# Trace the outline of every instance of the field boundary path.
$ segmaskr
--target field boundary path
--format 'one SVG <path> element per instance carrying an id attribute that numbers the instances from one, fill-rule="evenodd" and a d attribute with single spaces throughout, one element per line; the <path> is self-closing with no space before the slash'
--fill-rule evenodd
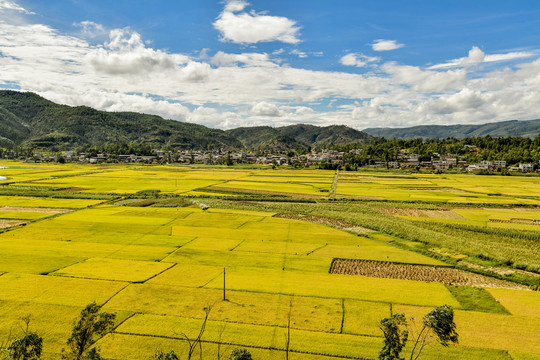
<path id="1" fill-rule="evenodd" d="M 337 188 L 339 173 L 339 169 L 336 169 L 336 171 L 334 175 L 333 181 L 329 195 L 329 199 L 331 200 L 335 200 L 335 199 Z"/>

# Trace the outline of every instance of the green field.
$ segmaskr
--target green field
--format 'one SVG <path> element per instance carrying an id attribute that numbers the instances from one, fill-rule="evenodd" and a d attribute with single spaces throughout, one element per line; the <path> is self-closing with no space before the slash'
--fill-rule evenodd
<path id="1" fill-rule="evenodd" d="M 324 360 L 332 358 L 375 359 L 383 343 L 379 320 L 399 311 L 419 319 L 434 307 L 449 304 L 455 309 L 460 342 L 447 348 L 433 343 L 426 348 L 424 359 L 539 359 L 540 349 L 537 336 L 540 332 L 540 292 L 496 287 L 473 291 L 466 287 L 455 290 L 437 282 L 333 274 L 329 271 L 334 258 L 369 260 L 436 267 L 453 266 L 462 258 L 479 266 L 499 266 L 498 257 L 509 259 L 506 270 L 525 277 L 513 264 L 531 268 L 540 264 L 535 220 L 540 220 L 538 209 L 516 205 L 539 203 L 536 178 L 507 177 L 508 193 L 501 178 L 470 175 L 414 175 L 395 173 L 341 173 L 337 187 L 338 201 L 326 202 L 335 172 L 316 170 L 283 170 L 212 167 L 55 165 L 0 162 L 13 185 L 22 194 L 0 196 L 0 219 L 24 219 L 28 224 L 0 232 L 0 341 L 19 329 L 22 316 L 32 314 L 31 327 L 44 337 L 46 358 L 57 358 L 81 309 L 93 300 L 119 316 L 114 331 L 97 342 L 107 359 L 149 359 L 158 349 L 186 354 L 182 334 L 197 334 L 207 305 L 212 307 L 203 341 L 204 359 L 217 358 L 218 342 L 222 343 L 220 356 L 236 347 L 247 347 L 255 359 L 284 359 L 289 318 L 291 359 Z M 160 190 L 164 197 L 155 197 L 143 207 L 129 206 L 128 195 L 142 203 L 150 196 L 140 190 Z M 83 199 L 89 193 L 112 193 L 119 197 L 110 201 Z M 39 197 L 26 193 L 22 186 L 39 190 Z M 226 301 L 222 301 L 225 269 Z M 468 294 L 481 294 L 482 298 L 467 299 Z M 242 201 L 226 200 L 236 196 L 245 197 Z M 418 203 L 381 200 L 412 200 Z M 69 188 L 69 198 L 60 197 Z M 211 206 L 203 212 L 200 203 Z M 472 205 L 477 199 L 483 207 Z M 470 206 L 455 206 L 461 201 Z M 189 195 L 198 194 L 195 202 Z M 300 198 L 311 202 L 295 202 Z"/>

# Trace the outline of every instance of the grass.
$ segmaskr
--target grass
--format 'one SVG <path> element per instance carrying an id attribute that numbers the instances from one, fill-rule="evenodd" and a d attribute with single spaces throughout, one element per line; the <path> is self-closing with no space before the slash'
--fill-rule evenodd
<path id="1" fill-rule="evenodd" d="M 509 314 L 507 310 L 487 291 L 483 288 L 479 288 L 464 286 L 446 286 L 452 294 L 461 304 L 464 310 L 478 311 L 481 312 L 505 314 Z"/>

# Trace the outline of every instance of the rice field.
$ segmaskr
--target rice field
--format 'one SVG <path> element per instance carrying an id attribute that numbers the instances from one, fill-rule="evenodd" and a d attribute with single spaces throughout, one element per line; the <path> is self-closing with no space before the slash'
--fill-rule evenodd
<path id="1" fill-rule="evenodd" d="M 406 275 L 419 268 L 448 271 L 451 264 L 412 250 L 419 243 L 390 229 L 416 229 L 423 234 L 432 234 L 414 225 L 446 223 L 488 227 L 497 224 L 533 227 L 540 218 L 536 209 L 511 206 L 495 208 L 458 207 L 452 203 L 494 200 L 488 205 L 533 203 L 539 200 L 530 193 L 537 184 L 518 177 L 507 194 L 500 183 L 483 183 L 495 177 L 457 176 L 414 175 L 342 173 L 337 186 L 338 197 L 375 199 L 373 206 L 344 202 L 305 205 L 270 203 L 197 200 L 211 205 L 204 211 L 196 204 L 181 207 L 131 206 L 86 199 L 21 196 L 0 196 L 0 219 L 27 221 L 27 225 L 0 232 L 0 341 L 18 329 L 20 318 L 31 312 L 31 327 L 44 337 L 46 358 L 58 358 L 80 309 L 93 300 L 119 317 L 114 331 L 97 342 L 107 359 L 149 359 L 157 350 L 174 351 L 184 356 L 187 350 L 181 334 L 197 334 L 204 316 L 203 307 L 212 306 L 203 340 L 203 359 L 227 356 L 233 348 L 246 347 L 256 359 L 283 359 L 290 319 L 290 360 L 328 360 L 332 358 L 375 359 L 383 343 L 378 321 L 399 311 L 418 319 L 434 307 L 447 304 L 455 309 L 460 343 L 447 349 L 433 343 L 426 348 L 425 359 L 538 359 L 540 355 L 536 334 L 540 333 L 540 292 L 504 288 L 495 281 L 473 292 L 466 282 L 450 288 L 438 277 Z M 123 196 L 150 189 L 172 194 L 220 197 L 269 194 L 325 200 L 332 185 L 334 172 L 314 170 L 199 168 L 164 166 L 78 166 L 71 168 L 58 165 L 11 163 L 8 183 L 49 189 L 72 189 L 72 193 L 110 193 Z M 344 259 L 350 263 L 391 264 L 406 272 L 405 276 L 390 276 L 380 273 L 357 275 L 335 274 L 330 271 L 336 259 Z M 379 199 L 414 199 L 431 205 L 421 206 L 380 206 Z M 520 186 L 527 186 L 529 193 L 517 191 Z"/>

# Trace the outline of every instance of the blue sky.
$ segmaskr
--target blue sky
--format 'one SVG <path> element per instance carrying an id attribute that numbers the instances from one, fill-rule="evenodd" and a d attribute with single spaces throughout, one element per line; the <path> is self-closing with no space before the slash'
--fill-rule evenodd
<path id="1" fill-rule="evenodd" d="M 228 1 L 92 0 L 0 0 L 0 87 L 36 92 L 54 101 L 70 105 L 86 105 L 109 111 L 139 111 L 220 128 L 259 125 L 278 126 L 297 123 L 321 125 L 344 124 L 358 129 L 383 126 L 397 127 L 424 124 L 478 123 L 540 117 L 540 3 L 533 1 L 350 1 L 282 1 L 232 0 Z"/>

